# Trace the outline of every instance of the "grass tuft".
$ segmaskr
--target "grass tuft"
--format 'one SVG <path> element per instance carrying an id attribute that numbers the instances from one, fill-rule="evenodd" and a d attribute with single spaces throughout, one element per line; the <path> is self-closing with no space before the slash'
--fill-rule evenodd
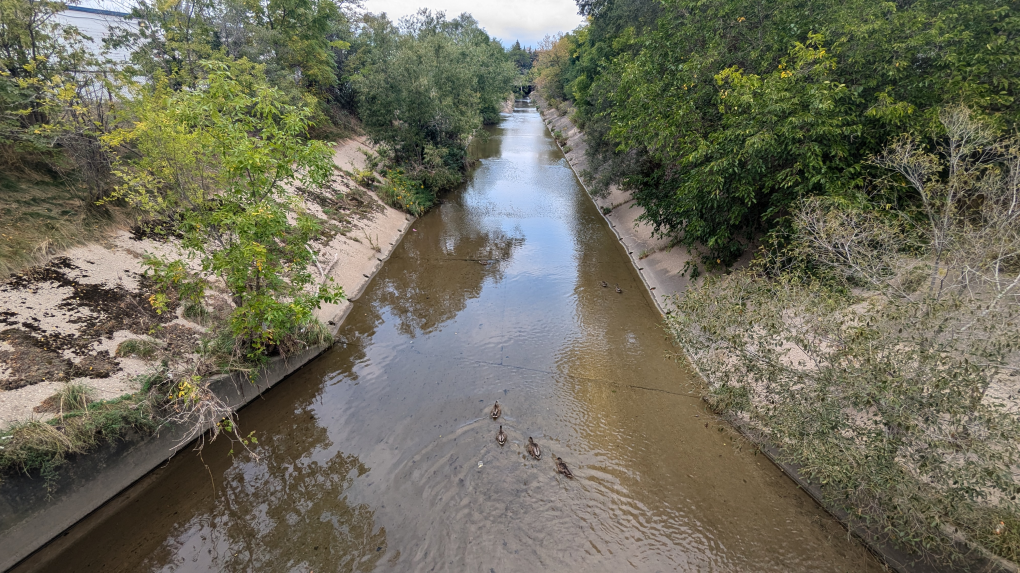
<path id="1" fill-rule="evenodd" d="M 60 394 L 64 403 L 64 414 L 45 422 L 31 421 L 20 423 L 0 431 L 0 477 L 17 473 L 42 476 L 45 480 L 48 488 L 52 488 L 57 476 L 57 471 L 70 457 L 92 451 L 104 442 L 119 438 L 131 429 L 153 431 L 157 425 L 152 416 L 153 408 L 145 391 L 140 392 L 111 401 L 97 402 L 91 400 L 91 389 L 84 391 L 79 385 L 67 384 Z M 77 405 L 75 409 L 67 410 L 68 406 Z"/>
<path id="2" fill-rule="evenodd" d="M 186 301 L 183 306 L 182 315 L 186 318 L 203 325 L 208 321 L 211 315 L 210 311 L 200 302 Z"/>
<path id="3" fill-rule="evenodd" d="M 59 399 L 60 409 L 61 412 L 66 411 L 87 410 L 89 405 L 95 401 L 96 390 L 82 383 L 66 383 L 57 394 Z"/>
<path id="4" fill-rule="evenodd" d="M 160 345 L 155 341 L 147 339 L 129 339 L 122 342 L 117 348 L 115 353 L 119 357 L 126 357 L 135 356 L 144 359 L 150 359 L 155 355 Z"/>

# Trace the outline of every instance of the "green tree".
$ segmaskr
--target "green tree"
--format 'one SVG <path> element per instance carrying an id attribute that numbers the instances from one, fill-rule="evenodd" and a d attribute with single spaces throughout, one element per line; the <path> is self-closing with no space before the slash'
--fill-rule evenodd
<path id="1" fill-rule="evenodd" d="M 229 320 L 239 350 L 254 360 L 287 341 L 298 329 L 315 321 L 312 311 L 323 301 L 333 302 L 343 295 L 339 287 L 316 283 L 308 269 L 313 256 L 306 246 L 317 230 L 312 218 L 294 209 L 288 185 L 322 185 L 332 172 L 331 150 L 325 143 L 303 139 L 314 111 L 311 100 L 299 105 L 287 104 L 281 91 L 269 85 L 259 66 L 244 62 L 200 62 L 207 75 L 194 89 L 174 91 L 164 78 L 151 88 L 141 88 L 135 99 L 133 125 L 106 136 L 108 144 L 133 149 L 138 159 L 120 161 L 117 172 L 123 181 L 114 195 L 158 216 L 178 218 L 183 235 L 183 246 L 196 254 L 201 267 L 199 282 L 184 288 L 186 261 L 153 258 L 147 262 L 165 290 L 151 301 L 158 310 L 174 292 L 184 292 L 199 301 L 204 280 L 219 279 L 231 294 L 236 307 Z"/>
<path id="2" fill-rule="evenodd" d="M 132 46 L 132 61 L 150 81 L 164 77 L 175 90 L 184 85 L 190 85 L 204 74 L 200 63 L 215 56 L 218 52 L 214 19 L 217 7 L 212 0 L 184 0 L 177 2 L 158 0 L 151 2 L 141 0 L 133 11 L 134 17 L 141 21 L 137 35 L 127 31 L 119 41 Z"/>
<path id="3" fill-rule="evenodd" d="M 715 76 L 709 90 L 718 91 L 715 128 L 707 133 L 695 128 L 700 117 L 693 105 L 671 109 L 659 102 L 643 108 L 631 105 L 619 109 L 610 136 L 625 146 L 640 146 L 657 162 L 675 167 L 672 172 L 658 171 L 656 185 L 648 185 L 650 179 L 637 177 L 627 182 L 637 187 L 647 186 L 638 193 L 646 215 L 658 228 L 681 232 L 687 244 L 703 246 L 714 258 L 732 260 L 741 254 L 760 221 L 773 221 L 786 215 L 785 209 L 802 196 L 842 192 L 853 183 L 856 162 L 850 143 L 862 133 L 861 121 L 854 112 L 855 98 L 847 86 L 836 81 L 836 60 L 821 44 L 821 38 L 815 35 L 807 45 L 798 43 L 774 70 L 764 75 L 746 74 L 737 67 L 726 68 Z M 623 76 L 619 92 L 621 100 L 655 100 L 660 85 L 643 83 L 644 74 Z M 698 89 L 693 85 L 682 85 L 681 90 Z"/>
<path id="4" fill-rule="evenodd" d="M 525 74 L 532 68 L 534 61 L 534 54 L 529 50 L 523 49 L 518 39 L 508 52 L 508 57 L 517 67 L 520 73 Z"/>
<path id="5" fill-rule="evenodd" d="M 349 49 L 352 32 L 347 10 L 352 4 L 344 0 L 226 0 L 218 18 L 217 41 L 231 57 L 271 62 L 275 70 L 266 71 L 271 78 L 291 74 L 297 82 L 315 91 L 327 89 L 338 81 L 337 52 Z"/>
<path id="6" fill-rule="evenodd" d="M 55 85 L 70 77 L 69 72 L 85 67 L 86 62 L 92 62 L 96 58 L 90 58 L 83 46 L 83 36 L 74 26 L 59 26 L 54 16 L 67 7 L 64 3 L 44 0 L 0 0 L 0 147 L 8 147 L 8 153 L 19 151 L 46 151 L 53 148 L 52 134 L 38 132 L 38 127 L 49 120 L 46 110 Z"/>
<path id="7" fill-rule="evenodd" d="M 551 63 L 542 70 L 552 98 L 573 100 L 588 138 L 587 154 L 600 183 L 623 182 L 646 212 L 645 217 L 663 234 L 693 248 L 705 249 L 706 258 L 730 261 L 748 245 L 748 237 L 786 229 L 791 202 L 804 195 L 838 195 L 879 173 L 867 161 L 892 137 L 906 131 L 926 131 L 941 106 L 962 101 L 1010 126 L 1020 119 L 1017 93 L 1019 20 L 1012 5 L 991 0 L 964 3 L 936 0 L 894 4 L 862 1 L 781 0 L 767 6 L 745 0 L 703 2 L 626 0 L 582 0 L 578 5 L 591 22 L 556 53 L 541 56 Z M 834 66 L 822 77 L 806 67 L 795 69 L 797 44 L 823 49 Z M 735 89 L 756 92 L 739 107 L 724 101 L 723 94 L 733 99 Z M 901 205 L 918 200 L 908 189 L 888 202 Z M 739 71 L 739 86 L 729 83 L 738 77 L 731 73 L 717 81 L 725 70 Z M 790 101 L 773 98 L 782 89 Z M 832 84 L 846 88 L 833 93 Z"/>
<path id="8" fill-rule="evenodd" d="M 383 17 L 368 16 L 358 41 L 359 53 L 351 80 L 358 94 L 358 113 L 372 138 L 392 148 L 397 163 L 405 166 L 409 177 L 424 184 L 433 193 L 459 183 L 468 139 L 486 121 L 496 121 L 502 103 L 510 95 L 516 70 L 501 46 L 493 40 L 466 14 L 448 21 L 443 14 L 424 10 L 401 22 L 401 31 Z"/>
<path id="9" fill-rule="evenodd" d="M 186 0 L 182 2 L 141 2 L 135 10 L 135 16 L 144 22 L 137 35 L 128 34 L 118 41 L 134 43 L 133 60 L 150 79 L 158 73 L 169 78 L 174 86 L 186 85 L 203 77 L 200 61 L 218 58 L 247 59 L 264 63 L 266 75 L 279 87 L 293 86 L 311 90 L 321 97 L 338 82 L 338 60 L 348 48 L 352 33 L 348 2 L 344 0 L 271 0 L 259 1 L 237 0 Z M 298 89 L 289 89 L 292 99 L 297 98 Z"/>

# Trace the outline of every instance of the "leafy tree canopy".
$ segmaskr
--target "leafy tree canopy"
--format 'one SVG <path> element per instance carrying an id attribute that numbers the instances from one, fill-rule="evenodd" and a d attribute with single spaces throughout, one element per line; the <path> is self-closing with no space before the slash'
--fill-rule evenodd
<path id="1" fill-rule="evenodd" d="M 708 260 L 733 261 L 759 233 L 786 228 L 790 206 L 804 196 L 846 194 L 861 187 L 876 171 L 866 163 L 893 135 L 926 131 L 942 106 L 964 102 L 1001 126 L 1015 125 L 1020 116 L 1016 97 L 1020 72 L 1020 22 L 1014 5 L 996 0 L 976 0 L 964 3 L 940 0 L 894 3 L 782 0 L 765 5 L 747 0 L 597 0 L 578 2 L 590 23 L 546 47 L 539 56 L 540 82 L 548 97 L 573 101 L 589 139 L 588 152 L 599 183 L 621 182 L 632 190 L 646 217 L 661 233 L 704 252 Z M 913 200 L 906 196 L 889 198 L 893 202 Z"/>

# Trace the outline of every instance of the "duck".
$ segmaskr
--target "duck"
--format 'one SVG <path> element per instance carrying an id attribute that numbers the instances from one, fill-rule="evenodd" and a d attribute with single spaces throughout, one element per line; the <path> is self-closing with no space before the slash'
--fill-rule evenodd
<path id="1" fill-rule="evenodd" d="M 507 440 L 507 436 L 500 424 L 499 431 L 496 437 L 497 442 L 501 446 L 505 444 Z"/>
<path id="2" fill-rule="evenodd" d="M 616 292 L 622 295 L 623 291 L 619 286 L 620 285 L 616 284 L 615 287 Z"/>
<path id="3" fill-rule="evenodd" d="M 501 407 L 497 401 L 496 401 L 491 411 L 491 416 L 494 421 L 499 418 L 501 414 Z"/>
<path id="4" fill-rule="evenodd" d="M 608 286 L 608 284 L 605 280 L 601 281 L 601 285 L 603 288 L 607 288 Z"/>
<path id="5" fill-rule="evenodd" d="M 562 459 L 556 456 L 556 471 L 559 473 L 564 475 L 565 477 L 573 479 L 573 474 Z"/>
<path id="6" fill-rule="evenodd" d="M 537 443 L 535 443 L 532 437 L 528 438 L 527 450 L 529 454 L 537 460 L 541 459 L 541 450 Z"/>

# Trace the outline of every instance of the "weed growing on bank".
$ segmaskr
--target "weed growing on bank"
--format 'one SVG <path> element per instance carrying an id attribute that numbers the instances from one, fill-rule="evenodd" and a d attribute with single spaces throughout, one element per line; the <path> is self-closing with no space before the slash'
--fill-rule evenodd
<path id="1" fill-rule="evenodd" d="M 60 469 L 71 457 L 95 450 L 102 444 L 122 438 L 132 431 L 151 432 L 159 426 L 154 415 L 154 404 L 146 391 L 108 401 L 92 402 L 81 389 L 72 389 L 69 384 L 61 393 L 61 413 L 49 421 L 31 421 L 20 423 L 0 431 L 0 478 L 18 473 L 41 476 L 51 488 Z"/>
<path id="2" fill-rule="evenodd" d="M 425 188 L 424 184 L 406 177 L 402 169 L 391 169 L 386 171 L 386 182 L 377 189 L 382 200 L 389 205 L 407 212 L 415 216 L 420 216 L 436 203 L 435 194 Z"/>

